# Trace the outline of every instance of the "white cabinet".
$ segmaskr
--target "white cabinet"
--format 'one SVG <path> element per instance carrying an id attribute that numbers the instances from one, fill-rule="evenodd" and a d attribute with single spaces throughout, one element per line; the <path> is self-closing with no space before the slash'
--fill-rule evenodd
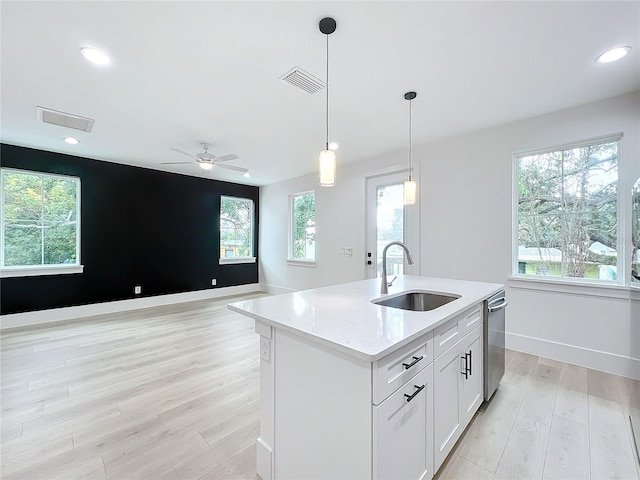
<path id="1" fill-rule="evenodd" d="M 377 405 L 387 398 L 391 394 L 402 386 L 420 371 L 433 361 L 433 332 L 428 332 L 427 334 L 384 357 L 380 360 L 374 363 L 373 388 L 373 404 Z"/>
<path id="2" fill-rule="evenodd" d="M 374 408 L 374 478 L 382 480 L 403 479 L 413 480 L 430 479 L 433 475 L 433 447 L 432 443 L 433 413 L 433 363 L 429 365 L 382 403 Z"/>
<path id="3" fill-rule="evenodd" d="M 483 368 L 482 345 L 483 338 L 482 333 L 482 329 L 479 327 L 473 331 L 462 339 L 461 344 L 461 355 L 467 355 L 468 361 L 467 369 L 468 374 L 467 377 L 461 376 L 462 381 L 461 383 L 460 398 L 461 416 L 462 424 L 466 426 L 471 420 L 483 401 Z"/>
<path id="4" fill-rule="evenodd" d="M 480 325 L 465 336 L 434 360 L 434 409 L 436 413 L 434 423 L 435 471 L 439 468 L 482 402 L 483 363 L 482 358 L 482 329 Z M 452 331 L 454 325 L 448 325 L 448 330 Z M 466 321 L 466 315 L 460 322 Z"/>
<path id="5" fill-rule="evenodd" d="M 256 450 L 257 474 L 265 480 L 333 479 L 426 480 L 431 479 L 482 402 L 482 320 L 479 303 L 442 324 L 394 350 L 379 360 L 371 361 L 330 348 L 312 339 L 256 321 L 256 331 L 268 347 L 269 355 L 261 355 L 261 425 Z"/>

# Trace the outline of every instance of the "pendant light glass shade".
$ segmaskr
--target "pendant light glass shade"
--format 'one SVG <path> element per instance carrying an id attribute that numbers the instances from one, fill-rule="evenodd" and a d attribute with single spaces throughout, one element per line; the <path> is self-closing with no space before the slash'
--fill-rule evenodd
<path id="1" fill-rule="evenodd" d="M 411 180 L 404 180 L 404 205 L 414 205 L 416 202 L 416 192 L 417 186 L 415 181 Z"/>
<path id="2" fill-rule="evenodd" d="M 330 150 L 323 150 L 319 156 L 319 184 L 323 187 L 331 187 L 335 185 L 336 161 L 336 153 Z"/>
<path id="3" fill-rule="evenodd" d="M 325 17 L 319 23 L 319 29 L 321 33 L 325 34 L 326 38 L 326 83 L 325 87 L 326 91 L 326 136 L 325 149 L 319 154 L 319 185 L 322 187 L 332 187 L 335 185 L 336 173 L 336 156 L 335 152 L 329 149 L 329 39 L 329 35 L 333 33 L 336 29 L 336 21 L 330 17 Z"/>
<path id="4" fill-rule="evenodd" d="M 416 98 L 417 94 L 416 92 L 407 92 L 404 96 L 405 99 L 409 101 L 409 146 L 408 175 L 408 179 L 404 183 L 404 197 L 403 201 L 404 205 L 414 205 L 416 202 L 417 187 L 416 183 L 412 178 L 413 171 L 412 162 L 412 126 L 411 105 L 411 101 Z"/>

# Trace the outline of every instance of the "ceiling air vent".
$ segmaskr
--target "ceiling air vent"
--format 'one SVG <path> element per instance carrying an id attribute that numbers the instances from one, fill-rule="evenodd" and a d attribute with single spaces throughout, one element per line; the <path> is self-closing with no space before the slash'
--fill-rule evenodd
<path id="1" fill-rule="evenodd" d="M 321 90 L 325 87 L 325 83 L 299 67 L 295 66 L 289 71 L 280 77 L 281 80 L 292 85 L 297 88 L 307 93 L 312 94 Z"/>
<path id="2" fill-rule="evenodd" d="M 80 116 L 54 110 L 39 106 L 37 106 L 38 119 L 42 122 L 79 130 L 87 132 L 91 132 L 95 120 L 90 118 Z"/>

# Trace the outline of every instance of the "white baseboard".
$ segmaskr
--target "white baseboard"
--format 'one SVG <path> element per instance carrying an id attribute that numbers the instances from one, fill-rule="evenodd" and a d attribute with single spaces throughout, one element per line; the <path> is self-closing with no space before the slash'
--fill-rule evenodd
<path id="1" fill-rule="evenodd" d="M 297 291 L 298 290 L 273 285 L 265 284 L 260 284 L 261 291 L 271 294 L 275 295 L 279 294 L 290 293 Z"/>
<path id="2" fill-rule="evenodd" d="M 633 358 L 571 345 L 506 332 L 506 348 L 540 356 L 580 366 L 640 380 L 640 359 Z"/>
<path id="3" fill-rule="evenodd" d="M 131 299 L 77 306 L 51 309 L 4 315 L 0 316 L 0 330 L 72 320 L 84 317 L 127 311 L 199 300 L 209 299 L 252 292 L 261 291 L 261 286 L 257 283 L 229 287 L 217 288 L 181 293 Z"/>

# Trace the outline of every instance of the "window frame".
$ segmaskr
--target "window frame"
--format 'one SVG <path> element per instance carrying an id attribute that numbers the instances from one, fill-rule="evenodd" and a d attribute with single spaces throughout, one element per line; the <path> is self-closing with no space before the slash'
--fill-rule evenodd
<path id="1" fill-rule="evenodd" d="M 255 248 L 255 243 L 254 239 L 255 233 L 255 203 L 253 199 L 247 197 L 243 197 L 228 195 L 220 195 L 219 219 L 218 224 L 219 230 L 218 241 L 219 239 L 218 258 L 219 265 L 227 265 L 253 263 L 256 263 Z M 224 198 L 234 200 L 247 201 L 251 202 L 250 217 L 250 230 L 249 234 L 250 244 L 250 256 L 226 257 L 222 257 L 221 254 L 222 241 L 221 237 L 222 231 L 222 203 Z"/>
<path id="2" fill-rule="evenodd" d="M 289 214 L 288 225 L 288 241 L 287 264 L 292 266 L 311 267 L 316 267 L 317 263 L 317 247 L 314 242 L 314 260 L 309 259 L 295 258 L 293 254 L 294 238 L 295 227 L 294 226 L 295 213 L 294 211 L 295 199 L 301 197 L 308 195 L 313 195 L 316 200 L 316 194 L 315 190 L 307 190 L 289 195 L 289 206 L 288 210 Z M 314 209 L 314 220 L 317 214 L 317 208 Z M 316 237 L 317 239 L 317 221 L 315 221 Z M 314 201 L 314 205 L 318 206 Z"/>
<path id="3" fill-rule="evenodd" d="M 512 157 L 512 261 L 510 281 L 523 281 L 532 288 L 547 290 L 554 285 L 564 284 L 573 292 L 575 287 L 608 287 L 612 288 L 629 286 L 630 282 L 628 277 L 631 263 L 628 247 L 625 241 L 627 230 L 627 220 L 626 216 L 628 210 L 623 193 L 625 189 L 625 173 L 623 157 L 623 133 L 614 133 L 559 145 L 551 147 L 515 152 Z M 616 162 L 617 172 L 616 205 L 617 227 L 616 249 L 617 255 L 616 260 L 617 280 L 613 280 L 543 275 L 530 275 L 519 273 L 518 269 L 519 223 L 518 215 L 519 209 L 519 160 L 524 157 L 595 145 L 604 143 L 617 143 L 617 157 Z"/>
<path id="4" fill-rule="evenodd" d="M 84 266 L 81 262 L 81 178 L 76 176 L 4 167 L 0 169 L 0 278 L 20 277 L 50 275 L 70 274 L 83 273 Z M 4 216 L 5 198 L 5 174 L 14 173 L 39 177 L 40 179 L 49 178 L 59 179 L 67 181 L 72 181 L 76 183 L 76 261 L 72 264 L 53 264 L 49 265 L 43 264 L 37 265 L 5 266 L 5 254 L 4 250 L 5 244 L 5 220 Z"/>

